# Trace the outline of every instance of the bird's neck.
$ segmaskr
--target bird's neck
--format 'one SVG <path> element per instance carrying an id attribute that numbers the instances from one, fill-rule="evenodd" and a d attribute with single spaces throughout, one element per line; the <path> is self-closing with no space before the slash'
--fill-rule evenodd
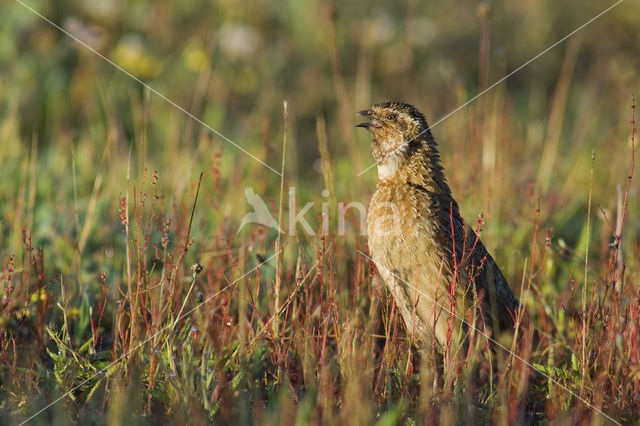
<path id="1" fill-rule="evenodd" d="M 380 184 L 385 184 L 401 182 L 407 182 L 424 187 L 430 192 L 439 194 L 440 196 L 451 193 L 450 189 L 445 179 L 438 151 L 434 143 L 421 143 L 410 147 L 406 146 L 389 155 L 385 156 L 382 160 L 378 162 L 378 180 Z"/>
<path id="2" fill-rule="evenodd" d="M 407 160 L 406 156 L 400 153 L 392 153 L 392 154 L 384 158 L 377 163 L 378 175 L 378 179 L 382 181 L 392 180 L 396 180 L 398 176 L 404 174 L 406 166 Z"/>

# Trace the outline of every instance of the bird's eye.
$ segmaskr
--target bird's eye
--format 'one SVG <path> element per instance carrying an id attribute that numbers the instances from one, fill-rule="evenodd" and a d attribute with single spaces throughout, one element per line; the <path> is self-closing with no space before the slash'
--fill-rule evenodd
<path id="1" fill-rule="evenodd" d="M 386 119 L 392 121 L 396 119 L 397 118 L 397 114 L 393 113 L 390 113 L 386 115 Z"/>

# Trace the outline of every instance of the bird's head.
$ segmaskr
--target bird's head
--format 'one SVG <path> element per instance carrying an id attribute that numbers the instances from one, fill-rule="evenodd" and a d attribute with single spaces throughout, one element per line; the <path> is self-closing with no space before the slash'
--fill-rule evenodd
<path id="1" fill-rule="evenodd" d="M 404 103 L 387 101 L 373 106 L 371 109 L 358 112 L 358 115 L 366 117 L 369 121 L 357 124 L 356 128 L 361 127 L 368 129 L 373 137 L 372 149 L 374 158 L 378 164 L 379 176 L 384 178 L 384 175 L 393 174 L 402 163 L 426 140 L 430 140 L 431 136 L 428 125 L 423 115 L 414 106 Z"/>

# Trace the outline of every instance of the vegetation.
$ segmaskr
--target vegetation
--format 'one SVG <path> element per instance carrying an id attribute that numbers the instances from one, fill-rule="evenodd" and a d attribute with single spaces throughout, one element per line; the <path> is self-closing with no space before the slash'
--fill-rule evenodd
<path id="1" fill-rule="evenodd" d="M 639 186 L 635 175 L 634 93 L 639 92 L 639 4 L 625 1 L 493 88 L 501 79 L 609 6 L 579 2 L 402 2 L 247 1 L 191 2 L 41 1 L 4 2 L 0 28 L 0 423 L 210 423 L 504 423 L 633 423 L 640 415 L 640 256 Z M 387 98 L 418 105 L 433 125 L 454 194 L 468 222 L 481 224 L 483 238 L 527 311 L 509 353 L 478 335 L 468 350 L 419 358 L 387 291 L 369 260 L 357 209 L 348 210 L 345 232 L 339 232 L 338 203 L 368 203 L 376 182 L 375 167 L 360 175 L 371 163 L 368 134 L 355 130 L 355 112 Z M 247 186 L 263 199 L 286 233 L 251 223 L 238 230 L 243 216 L 252 210 L 244 198 Z M 308 202 L 316 203 L 304 214 L 315 233 L 289 224 Z M 86 43 L 93 52 L 38 16 L 28 6 Z M 322 233 L 323 205 L 328 215 L 329 233 Z M 450 112 L 490 87 L 484 94 L 448 117 Z M 295 189 L 296 206 L 289 204 L 290 187 Z"/>

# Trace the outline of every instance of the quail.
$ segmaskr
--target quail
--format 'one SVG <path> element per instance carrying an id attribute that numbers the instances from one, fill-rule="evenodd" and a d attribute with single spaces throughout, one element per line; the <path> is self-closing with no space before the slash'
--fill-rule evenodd
<path id="1" fill-rule="evenodd" d="M 513 328 L 519 304 L 501 271 L 476 234 L 463 220 L 444 174 L 437 145 L 423 114 L 409 104 L 386 101 L 358 113 L 369 120 L 356 125 L 369 130 L 373 138 L 372 151 L 377 164 L 378 180 L 367 214 L 368 245 L 371 257 L 394 299 L 405 323 L 406 329 L 419 349 L 434 340 L 442 346 L 448 344 L 453 339 L 464 340 L 471 324 L 484 332 L 488 330 L 494 335 Z"/>

